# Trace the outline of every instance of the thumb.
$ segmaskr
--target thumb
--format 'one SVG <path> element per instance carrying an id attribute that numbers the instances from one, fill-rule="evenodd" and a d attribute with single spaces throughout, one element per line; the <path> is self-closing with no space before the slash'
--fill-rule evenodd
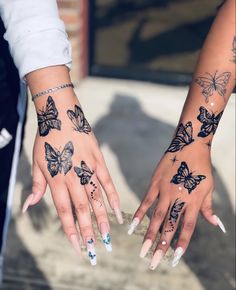
<path id="1" fill-rule="evenodd" d="M 30 206 L 37 204 L 41 199 L 45 193 L 46 189 L 47 183 L 42 172 L 41 171 L 38 165 L 35 163 L 34 165 L 33 163 L 32 180 L 32 192 L 26 199 L 22 208 L 22 213 L 25 213 L 29 207 Z"/>

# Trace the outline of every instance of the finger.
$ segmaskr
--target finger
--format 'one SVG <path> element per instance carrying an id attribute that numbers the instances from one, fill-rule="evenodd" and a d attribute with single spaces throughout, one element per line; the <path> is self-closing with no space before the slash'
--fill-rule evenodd
<path id="1" fill-rule="evenodd" d="M 95 175 L 93 175 L 88 184 L 85 185 L 85 189 L 88 197 L 92 206 L 97 221 L 98 227 L 102 236 L 102 239 L 107 251 L 111 253 L 112 249 L 110 234 L 110 227 L 106 209 L 103 199 L 101 189 L 98 181 Z"/>
<path id="2" fill-rule="evenodd" d="M 140 258 L 144 258 L 151 247 L 156 238 L 161 225 L 163 222 L 166 215 L 168 211 L 169 205 L 169 200 L 164 196 L 166 195 L 160 195 L 160 197 L 157 204 L 152 216 L 147 232 L 144 239 L 144 242 L 141 249 L 140 254 Z"/>
<path id="3" fill-rule="evenodd" d="M 220 219 L 217 215 L 213 214 L 212 203 L 213 192 L 212 191 L 208 193 L 208 194 L 204 200 L 201 207 L 201 213 L 206 220 L 211 224 L 215 226 L 219 226 L 223 233 L 226 233 L 226 230 L 224 225 Z"/>
<path id="4" fill-rule="evenodd" d="M 35 163 L 33 164 L 32 177 L 32 193 L 28 196 L 23 205 L 22 209 L 22 213 L 25 213 L 29 207 L 30 206 L 37 204 L 41 199 L 45 193 L 47 184 L 46 180 L 38 165 Z"/>
<path id="5" fill-rule="evenodd" d="M 152 182 L 150 186 L 139 207 L 134 215 L 133 219 L 129 227 L 128 234 L 131 235 L 132 235 L 137 226 L 138 226 L 143 219 L 147 211 L 151 206 L 155 200 L 158 196 L 159 192 L 158 186 L 156 182 Z"/>
<path id="6" fill-rule="evenodd" d="M 193 208 L 192 206 L 188 206 L 185 211 L 180 235 L 178 241 L 177 245 L 172 262 L 172 267 L 176 267 L 178 264 L 181 258 L 186 251 L 190 242 L 193 233 L 195 229 L 196 224 L 199 210 L 197 207 Z"/>
<path id="7" fill-rule="evenodd" d="M 123 224 L 123 219 L 120 207 L 120 203 L 119 196 L 114 185 L 109 172 L 106 165 L 103 155 L 100 153 L 98 159 L 99 157 L 98 164 L 96 169 L 96 173 L 97 177 L 105 192 L 109 203 L 116 216 L 117 220 L 119 224 Z"/>
<path id="8" fill-rule="evenodd" d="M 96 265 L 96 260 L 95 241 L 95 237 L 93 229 L 92 222 L 89 205 L 89 201 L 87 195 L 85 191 L 84 186 L 81 185 L 78 178 L 73 175 L 70 175 L 74 178 L 70 180 L 69 179 L 67 186 L 68 186 L 71 198 L 77 218 L 80 230 L 81 235 L 83 239 L 84 245 L 86 245 L 87 249 L 88 256 L 90 260 L 91 265 Z"/>
<path id="9" fill-rule="evenodd" d="M 155 252 L 150 265 L 150 269 L 153 270 L 158 266 L 161 261 L 162 257 L 164 257 L 169 247 L 177 228 L 181 215 L 184 210 L 185 204 L 181 199 L 177 198 L 171 205 L 170 207 L 164 223 L 161 236 L 156 248 Z"/>
<path id="10" fill-rule="evenodd" d="M 81 255 L 81 251 L 79 235 L 75 224 L 72 210 L 71 205 L 71 201 L 69 195 L 69 193 L 65 185 L 66 184 L 61 184 L 57 182 L 57 185 L 50 185 L 51 190 L 54 203 L 64 231 L 67 237 L 71 243 L 75 250 L 78 255 Z"/>

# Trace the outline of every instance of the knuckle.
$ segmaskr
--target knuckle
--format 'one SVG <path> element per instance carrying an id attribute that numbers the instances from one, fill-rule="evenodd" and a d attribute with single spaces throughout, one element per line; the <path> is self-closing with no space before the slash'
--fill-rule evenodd
<path id="1" fill-rule="evenodd" d="M 56 206 L 56 208 L 57 212 L 60 217 L 66 215 L 70 213 L 70 212 L 69 208 L 63 205 L 60 205 Z"/>
<path id="2" fill-rule="evenodd" d="M 156 231 L 155 233 L 154 229 L 149 229 L 145 237 L 145 239 L 149 239 L 154 240 L 156 235 Z"/>
<path id="3" fill-rule="evenodd" d="M 208 212 L 212 212 L 212 208 L 210 204 L 209 204 L 207 205 L 206 205 L 202 207 L 202 211 L 206 213 Z"/>
<path id="4" fill-rule="evenodd" d="M 146 207 L 150 207 L 152 204 L 152 200 L 151 196 L 146 196 L 143 201 L 143 206 Z"/>
<path id="5" fill-rule="evenodd" d="M 189 243 L 187 239 L 183 237 L 181 237 L 178 242 L 178 245 L 182 247 L 187 247 L 188 243 Z"/>
<path id="6" fill-rule="evenodd" d="M 165 216 L 166 213 L 162 210 L 158 209 L 154 211 L 154 215 L 153 216 L 155 220 L 163 220 Z"/>
<path id="7" fill-rule="evenodd" d="M 65 235 L 70 235 L 76 232 L 75 227 L 74 225 L 68 225 L 64 227 L 64 232 L 67 234 Z"/>
<path id="8" fill-rule="evenodd" d="M 187 231 L 193 231 L 193 230 L 195 226 L 195 222 L 193 221 L 186 221 L 185 223 L 184 221 L 183 228 L 186 232 Z"/>
<path id="9" fill-rule="evenodd" d="M 88 212 L 88 205 L 84 203 L 81 203 L 75 206 L 75 212 L 78 216 L 78 214 L 82 214 Z"/>

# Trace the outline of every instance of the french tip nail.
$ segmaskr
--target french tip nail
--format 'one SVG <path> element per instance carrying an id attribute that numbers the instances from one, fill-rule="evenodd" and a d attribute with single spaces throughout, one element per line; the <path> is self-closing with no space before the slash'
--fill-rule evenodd
<path id="1" fill-rule="evenodd" d="M 135 217 L 137 218 L 134 218 L 129 227 L 128 231 L 128 235 L 132 235 L 134 231 L 139 224 L 140 221 L 139 218 Z"/>
<path id="2" fill-rule="evenodd" d="M 227 232 L 225 227 L 223 223 L 219 217 L 215 215 L 213 216 L 217 224 L 223 233 L 226 234 Z"/>
<path id="3" fill-rule="evenodd" d="M 23 205 L 22 210 L 23 215 L 28 209 L 32 202 L 34 198 L 34 194 L 33 193 L 29 195 L 26 199 Z"/>
<path id="4" fill-rule="evenodd" d="M 123 224 L 123 218 L 122 213 L 119 207 L 114 207 L 114 211 L 118 222 L 119 224 Z"/>
<path id="5" fill-rule="evenodd" d="M 157 250 L 154 254 L 153 259 L 152 257 L 151 263 L 149 267 L 150 270 L 155 270 L 160 263 L 163 257 L 163 251 L 161 250 Z"/>
<path id="6" fill-rule="evenodd" d="M 80 242 L 78 236 L 79 235 L 73 234 L 70 236 L 70 240 L 73 247 L 75 251 L 78 255 L 80 258 L 82 255 L 81 249 L 80 245 Z"/>
<path id="7" fill-rule="evenodd" d="M 144 258 L 147 254 L 152 245 L 152 240 L 148 239 L 143 243 L 140 253 L 140 258 Z"/>
<path id="8" fill-rule="evenodd" d="M 180 260 L 184 253 L 184 249 L 182 247 L 178 247 L 178 249 L 177 247 L 174 253 L 174 257 L 172 261 L 171 265 L 173 268 L 177 266 L 179 264 Z"/>

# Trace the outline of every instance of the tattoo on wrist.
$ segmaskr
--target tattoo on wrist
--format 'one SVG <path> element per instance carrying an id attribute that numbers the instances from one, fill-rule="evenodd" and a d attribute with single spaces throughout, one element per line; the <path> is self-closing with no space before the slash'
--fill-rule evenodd
<path id="1" fill-rule="evenodd" d="M 224 100 L 225 101 L 224 97 L 226 93 L 226 85 L 228 84 L 231 74 L 230 72 L 224 72 L 220 74 L 218 74 L 217 69 L 214 74 L 211 74 L 207 72 L 205 74 L 208 76 L 198 77 L 195 80 L 195 81 L 199 86 L 203 88 L 202 93 L 205 98 L 205 102 L 207 103 L 209 102 L 209 98 L 213 95 L 214 92 L 217 92 Z"/>
<path id="2" fill-rule="evenodd" d="M 94 171 L 90 170 L 90 169 L 85 162 L 85 161 L 82 160 L 81 163 L 81 167 L 76 167 L 75 165 L 74 170 L 79 178 L 80 178 L 80 181 L 81 185 L 85 185 L 88 184 L 91 178 L 94 173 Z"/>
<path id="3" fill-rule="evenodd" d="M 176 152 L 181 150 L 186 146 L 192 143 L 194 140 L 192 136 L 193 136 L 193 131 L 192 122 L 190 121 L 185 124 L 185 125 L 182 123 L 178 126 L 176 134 L 170 145 L 166 151 L 165 153 L 170 152 Z"/>
<path id="4" fill-rule="evenodd" d="M 183 184 L 183 186 L 187 189 L 189 194 L 199 185 L 201 181 L 205 179 L 207 177 L 204 175 L 193 175 L 193 172 L 190 172 L 189 167 L 188 169 L 187 163 L 183 161 L 177 171 L 177 174 L 173 176 L 172 180 L 169 182 L 176 184 Z"/>
<path id="5" fill-rule="evenodd" d="M 85 117 L 83 112 L 81 108 L 77 105 L 75 105 L 74 110 L 67 110 L 67 114 L 72 123 L 73 123 L 74 127 L 73 126 L 74 130 L 75 130 L 79 132 L 89 134 L 90 131 L 91 133 L 91 128 L 86 118 Z"/>
<path id="6" fill-rule="evenodd" d="M 72 161 L 71 159 L 74 152 L 74 149 L 73 144 L 70 140 L 64 147 L 64 148 L 61 153 L 58 149 L 52 147 L 51 145 L 46 142 L 45 143 L 45 158 L 48 163 L 47 166 L 49 172 L 52 177 L 56 176 L 57 174 L 62 172 L 63 169 L 64 175 L 65 175 L 71 170 L 72 166 Z"/>
<path id="7" fill-rule="evenodd" d="M 39 135 L 42 136 L 47 136 L 51 129 L 54 129 L 61 130 L 61 121 L 57 118 L 58 116 L 58 112 L 56 108 L 55 103 L 52 97 L 50 96 L 49 96 L 46 103 L 46 109 L 43 108 L 37 112 L 38 125 L 39 131 Z"/>
<path id="8" fill-rule="evenodd" d="M 185 204 L 185 202 L 183 202 L 178 198 L 177 198 L 172 206 L 170 210 L 170 215 L 168 219 L 168 225 L 169 225 L 168 229 L 165 230 L 165 233 L 172 232 L 173 232 L 175 228 L 175 224 L 177 223 L 179 216 Z"/>
<path id="9" fill-rule="evenodd" d="M 233 56 L 232 63 L 233 61 L 236 65 L 236 36 L 234 36 L 232 44 L 232 48 Z"/>
<path id="10" fill-rule="evenodd" d="M 206 137 L 212 133 L 214 135 L 218 126 L 218 125 L 223 114 L 223 111 L 216 115 L 216 113 L 210 113 L 207 109 L 202 106 L 199 109 L 200 113 L 197 117 L 197 118 L 202 124 L 200 131 L 198 134 L 198 137 Z"/>

